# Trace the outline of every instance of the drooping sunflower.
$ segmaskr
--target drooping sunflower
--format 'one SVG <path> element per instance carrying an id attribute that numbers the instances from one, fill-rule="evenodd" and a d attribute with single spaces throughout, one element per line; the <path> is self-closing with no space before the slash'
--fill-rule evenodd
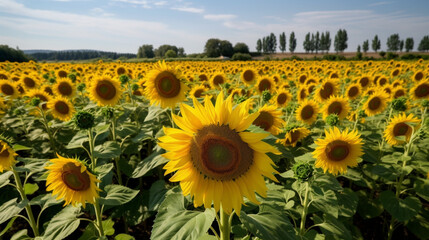
<path id="1" fill-rule="evenodd" d="M 265 90 L 267 90 L 271 92 L 273 91 L 276 85 L 272 78 L 271 78 L 267 76 L 263 76 L 265 77 L 260 77 L 257 83 L 257 89 L 259 93 L 261 93 Z"/>
<path id="2" fill-rule="evenodd" d="M 419 127 L 420 120 L 412 114 L 407 115 L 403 113 L 392 118 L 389 123 L 384 132 L 384 136 L 388 144 L 393 145 L 399 145 L 409 141 L 414 128 L 415 132 Z M 397 138 L 402 136 L 406 138 L 403 140 Z"/>
<path id="3" fill-rule="evenodd" d="M 337 114 L 340 120 L 344 119 L 347 116 L 350 109 L 349 103 L 348 103 L 347 99 L 342 96 L 331 96 L 324 105 L 321 111 L 323 112 L 323 119 L 325 119 L 331 114 Z"/>
<path id="4" fill-rule="evenodd" d="M 316 89 L 315 93 L 315 97 L 319 102 L 323 102 L 327 100 L 332 96 L 336 95 L 338 91 L 337 81 L 332 79 L 327 79 L 322 83 L 320 87 Z"/>
<path id="5" fill-rule="evenodd" d="M 297 92 L 297 96 L 298 102 L 301 102 L 305 100 L 305 98 L 306 100 L 308 95 L 307 90 L 305 87 L 305 86 L 301 86 Z"/>
<path id="6" fill-rule="evenodd" d="M 240 79 L 247 85 L 251 85 L 255 83 L 257 79 L 258 76 L 256 71 L 252 68 L 244 68 L 240 75 Z"/>
<path id="7" fill-rule="evenodd" d="M 300 103 L 300 104 L 296 111 L 296 115 L 295 115 L 297 120 L 307 124 L 310 125 L 316 121 L 319 110 L 318 104 L 313 100 L 307 100 L 307 99 Z"/>
<path id="8" fill-rule="evenodd" d="M 350 84 L 346 91 L 346 95 L 349 100 L 353 100 L 357 98 L 361 93 L 361 86 L 359 84 L 355 83 L 356 84 Z"/>
<path id="9" fill-rule="evenodd" d="M 17 155 L 13 149 L 5 142 L 1 140 L 0 141 L 0 173 L 7 170 L 11 170 L 15 163 L 16 162 L 15 157 Z"/>
<path id="10" fill-rule="evenodd" d="M 285 107 L 292 99 L 292 97 L 288 90 L 279 90 L 278 89 L 277 94 L 273 100 L 277 106 L 278 107 Z"/>
<path id="11" fill-rule="evenodd" d="M 281 118 L 282 112 L 281 110 L 277 110 L 277 107 L 274 105 L 265 105 L 258 110 L 259 114 L 259 115 L 253 122 L 254 125 L 259 127 L 271 133 L 271 134 L 275 135 L 279 134 L 280 130 L 280 128 L 284 125 L 285 121 Z"/>
<path id="12" fill-rule="evenodd" d="M 334 175 L 342 174 L 346 172 L 348 167 L 353 167 L 357 166 L 359 157 L 363 155 L 362 146 L 362 140 L 357 131 L 350 131 L 347 129 L 342 132 L 336 127 L 335 127 L 325 131 L 325 139 L 318 139 L 314 142 L 318 145 L 312 154 L 316 160 L 315 167 L 322 168 L 325 173 L 328 172 Z"/>
<path id="13" fill-rule="evenodd" d="M 67 98 L 66 98 L 59 96 L 55 97 L 57 98 L 51 99 L 48 103 L 48 108 L 51 109 L 51 112 L 54 117 L 62 121 L 68 121 L 72 118 L 75 111 L 74 107 Z"/>
<path id="14" fill-rule="evenodd" d="M 69 98 L 71 98 L 75 95 L 76 91 L 76 87 L 73 83 L 69 78 L 58 78 L 56 84 L 53 85 L 53 92 L 54 92 L 56 96 L 61 96 Z"/>
<path id="15" fill-rule="evenodd" d="M 81 203 L 85 209 L 86 202 L 94 204 L 95 203 L 95 199 L 99 197 L 98 192 L 101 191 L 96 185 L 97 182 L 100 182 L 93 173 L 91 173 L 83 163 L 77 159 L 69 158 L 65 158 L 57 154 L 57 158 L 50 160 L 51 164 L 44 168 L 48 170 L 48 174 L 46 182 L 47 191 L 52 191 L 52 195 L 57 196 L 56 199 L 65 199 L 65 206 L 71 203 L 74 207 L 79 203 Z"/>
<path id="16" fill-rule="evenodd" d="M 294 127 L 292 128 L 287 130 L 286 133 L 285 138 L 283 139 L 278 139 L 277 142 L 278 142 L 285 146 L 290 146 L 295 147 L 299 141 L 300 141 L 306 137 L 311 133 L 307 128 L 303 127 Z"/>
<path id="17" fill-rule="evenodd" d="M 193 87 L 189 93 L 189 96 L 193 97 L 198 98 L 204 97 L 206 91 L 210 90 L 203 85 L 199 85 L 194 87 Z"/>
<path id="18" fill-rule="evenodd" d="M 184 104 L 180 105 L 183 118 L 173 114 L 174 121 L 182 129 L 164 128 L 165 136 L 159 138 L 159 145 L 168 151 L 163 156 L 170 160 L 164 167 L 166 170 L 165 174 L 175 172 L 170 181 L 179 182 L 185 196 L 190 194 L 196 207 L 203 205 L 209 209 L 213 203 L 215 211 L 219 211 L 221 204 L 224 211 L 229 215 L 233 208 L 239 216 L 244 196 L 254 203 L 258 203 L 255 192 L 265 197 L 267 189 L 264 180 L 264 176 L 276 181 L 273 173 L 275 173 L 273 161 L 265 154 L 269 152 L 281 154 L 276 148 L 262 141 L 269 134 L 263 133 L 254 133 L 245 131 L 259 115 L 259 113 L 248 114 L 249 101 L 244 102 L 232 108 L 231 95 L 225 102 L 222 90 L 217 98 L 215 107 L 206 96 L 205 107 L 194 98 L 194 108 Z"/>
<path id="19" fill-rule="evenodd" d="M 13 99 L 19 96 L 19 93 L 17 89 L 16 83 L 11 82 L 6 80 L 0 80 L 0 93 L 5 94 L 3 95 L 8 96 Z"/>
<path id="20" fill-rule="evenodd" d="M 380 89 L 380 90 L 375 91 L 372 95 L 369 96 L 368 100 L 364 103 L 363 108 L 367 116 L 373 116 L 380 113 L 384 111 L 387 106 L 388 97 L 387 93 Z"/>
<path id="21" fill-rule="evenodd" d="M 120 99 L 122 94 L 122 90 L 119 81 L 110 77 L 110 76 L 105 75 L 97 77 L 91 80 L 93 81 L 89 87 L 90 99 L 95 102 L 100 106 L 113 106 L 117 104 Z"/>
<path id="22" fill-rule="evenodd" d="M 425 80 L 427 81 L 421 81 L 415 84 L 413 88 L 410 90 L 411 94 L 411 98 L 414 100 L 429 99 L 429 80 Z"/>
<path id="23" fill-rule="evenodd" d="M 160 104 L 163 109 L 169 107 L 174 108 L 176 104 L 182 101 L 186 98 L 186 93 L 188 88 L 181 80 L 181 75 L 179 71 L 163 62 L 158 62 L 154 69 L 151 70 L 146 77 L 145 86 L 145 92 L 146 96 L 150 99 L 151 104 Z"/>

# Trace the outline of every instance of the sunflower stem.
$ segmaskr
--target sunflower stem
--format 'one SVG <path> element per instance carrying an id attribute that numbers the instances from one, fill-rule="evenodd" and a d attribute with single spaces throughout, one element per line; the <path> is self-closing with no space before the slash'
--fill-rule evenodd
<path id="1" fill-rule="evenodd" d="M 96 160 L 93 156 L 94 148 L 94 139 L 92 131 L 92 128 L 90 128 L 89 130 L 88 128 L 89 145 L 90 149 L 89 151 L 89 155 L 91 162 L 91 169 L 94 173 L 95 171 L 96 164 Z"/>
<path id="2" fill-rule="evenodd" d="M 299 232 L 302 237 L 304 235 L 306 230 L 305 227 L 306 219 L 308 208 L 309 203 L 308 205 L 309 188 L 310 190 L 309 184 L 308 182 L 304 183 L 306 184 L 305 196 L 304 197 L 303 210 L 301 216 L 300 230 Z"/>
<path id="3" fill-rule="evenodd" d="M 174 111 L 173 108 L 170 108 L 171 112 L 170 110 L 170 116 L 171 124 L 172 128 L 175 128 L 175 124 L 173 118 Z"/>
<path id="4" fill-rule="evenodd" d="M 43 125 L 44 125 L 49 138 L 50 143 L 51 147 L 51 148 L 54 152 L 54 156 L 57 151 L 55 143 L 53 137 L 53 135 L 50 128 L 49 127 L 47 119 L 44 110 L 39 107 L 37 107 L 42 116 L 43 121 Z"/>
<path id="5" fill-rule="evenodd" d="M 121 185 L 123 185 L 122 177 L 119 163 L 120 157 L 117 157 L 113 160 L 115 160 L 116 170 L 118 183 Z M 116 119 L 114 116 L 111 120 L 111 129 L 113 141 L 116 142 Z"/>
<path id="6" fill-rule="evenodd" d="M 28 217 L 28 219 L 27 219 L 32 229 L 35 236 L 36 237 L 40 236 L 37 223 L 36 223 L 31 207 L 29 203 L 27 203 L 25 207 Z M 15 179 L 17 189 L 20 194 L 22 201 L 28 201 L 19 176 L 15 169 L 12 169 L 13 174 Z"/>
<path id="7" fill-rule="evenodd" d="M 99 232 L 100 237 L 105 237 L 102 223 L 102 212 L 100 208 L 99 199 L 100 198 L 96 198 L 94 206 L 95 210 L 97 224 Z"/>
<path id="8" fill-rule="evenodd" d="M 222 204 L 220 207 L 220 222 L 219 226 L 220 230 L 220 239 L 223 240 L 229 240 L 230 238 L 230 230 L 229 217 L 223 209 Z"/>
<path id="9" fill-rule="evenodd" d="M 387 124 L 386 124 L 382 133 L 383 134 L 387 126 L 388 125 L 392 115 L 393 109 L 391 106 L 389 113 L 388 119 L 387 120 Z M 379 159 L 381 159 L 384 145 L 385 144 L 385 140 L 383 136 L 382 138 L 382 142 L 380 148 L 380 155 Z"/>
<path id="10" fill-rule="evenodd" d="M 359 113 L 360 101 L 359 101 L 357 106 L 356 109 L 356 118 L 354 124 L 353 130 L 355 130 L 357 126 L 357 123 L 359 119 Z"/>

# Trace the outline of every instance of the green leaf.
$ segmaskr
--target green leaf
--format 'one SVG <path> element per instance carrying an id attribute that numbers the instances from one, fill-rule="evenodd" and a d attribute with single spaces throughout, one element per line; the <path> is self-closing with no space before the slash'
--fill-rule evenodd
<path id="1" fill-rule="evenodd" d="M 337 193 L 337 196 L 339 208 L 339 214 L 340 216 L 351 217 L 356 213 L 356 211 L 358 204 L 358 197 L 355 192 L 348 188 L 346 188 L 341 192 Z"/>
<path id="2" fill-rule="evenodd" d="M 27 183 L 24 186 L 24 191 L 26 195 L 31 195 L 36 192 L 39 188 L 39 186 L 37 184 Z"/>
<path id="3" fill-rule="evenodd" d="M 81 148 L 83 144 L 84 143 L 89 141 L 89 140 L 88 136 L 87 131 L 79 131 L 70 141 L 65 147 L 67 149 L 72 149 Z"/>
<path id="4" fill-rule="evenodd" d="M 12 177 L 13 173 L 12 171 L 8 171 L 4 172 L 4 173 L 0 175 L 0 188 L 1 188 L 7 185 L 7 183 L 8 185 L 10 181 L 9 179 L 11 175 Z"/>
<path id="5" fill-rule="evenodd" d="M 151 106 L 150 106 L 148 110 L 148 114 L 144 120 L 144 122 L 150 121 L 155 119 L 159 117 L 162 113 L 166 111 L 166 109 L 164 109 L 158 106 L 153 105 Z"/>
<path id="6" fill-rule="evenodd" d="M 368 219 L 376 217 L 380 215 L 384 210 L 383 206 L 380 201 L 379 199 L 375 199 L 369 198 L 366 196 L 366 192 L 362 191 L 357 192 L 359 199 L 357 211 L 360 216 L 365 219 Z"/>
<path id="7" fill-rule="evenodd" d="M 372 167 L 371 172 L 376 175 L 389 181 L 393 181 L 397 179 L 398 174 L 394 167 L 391 165 L 383 165 L 379 164 L 381 165 L 376 165 Z"/>
<path id="8" fill-rule="evenodd" d="M 34 148 L 23 146 L 24 145 L 14 144 L 12 147 L 12 148 L 16 153 L 16 151 L 27 150 L 31 150 Z"/>
<path id="9" fill-rule="evenodd" d="M 402 135 L 398 136 L 393 137 L 397 140 L 402 142 L 406 142 L 406 136 Z"/>
<path id="10" fill-rule="evenodd" d="M 406 227 L 415 235 L 420 239 L 429 239 L 429 211 L 424 209 L 417 216 L 406 223 Z"/>
<path id="11" fill-rule="evenodd" d="M 429 179 L 427 179 L 417 178 L 414 183 L 414 188 L 417 194 L 417 195 L 421 197 L 427 201 L 429 201 Z"/>
<path id="12" fill-rule="evenodd" d="M 94 223 L 92 222 L 90 222 L 85 229 L 83 233 L 79 239 L 77 240 L 97 240 L 98 236 L 98 231 L 94 225 Z"/>
<path id="13" fill-rule="evenodd" d="M 100 204 L 114 206 L 116 206 L 124 204 L 130 201 L 138 194 L 139 190 L 134 190 L 124 186 L 120 185 L 107 185 L 104 190 L 107 194 L 105 197 L 100 198 Z"/>
<path id="14" fill-rule="evenodd" d="M 57 205 L 58 204 L 62 202 L 64 200 L 57 200 L 51 193 L 47 193 L 49 194 L 39 195 L 35 197 L 30 201 L 30 205 L 38 205 L 45 209 L 51 206 Z"/>
<path id="15" fill-rule="evenodd" d="M 43 236 L 45 240 L 63 239 L 71 234 L 79 227 L 80 221 L 77 217 L 81 214 L 79 207 L 74 207 L 71 205 L 69 205 L 63 209 L 50 220 L 48 225 Z"/>
<path id="16" fill-rule="evenodd" d="M 2 231 L 1 233 L 0 231 L 0 237 L 4 235 L 8 230 L 10 228 L 11 228 L 14 222 L 17 218 L 17 216 L 15 217 L 13 217 L 4 228 Z"/>
<path id="17" fill-rule="evenodd" d="M 284 211 L 279 211 L 268 205 L 262 204 L 260 206 L 260 210 L 258 214 L 246 214 L 243 210 L 240 215 L 241 221 L 247 229 L 249 231 L 254 235 L 262 239 L 296 239 L 295 232 L 287 216 Z"/>
<path id="18" fill-rule="evenodd" d="M 109 219 L 102 221 L 102 224 L 105 235 L 108 236 L 114 235 L 115 231 L 114 227 L 113 229 L 114 223 L 110 217 Z"/>
<path id="19" fill-rule="evenodd" d="M 28 200 L 20 202 L 18 205 L 17 201 L 16 203 L 17 197 L 6 202 L 2 205 L 0 207 L 0 224 L 4 223 L 5 222 L 11 218 L 14 217 L 21 212 L 22 209 L 24 209 L 28 202 Z"/>
<path id="20" fill-rule="evenodd" d="M 316 215 L 314 215 L 314 222 L 320 227 L 322 231 L 325 235 L 325 237 L 330 237 L 330 239 L 336 239 L 351 240 L 352 236 L 349 230 L 336 218 L 327 214 L 323 214 L 323 216 L 324 220 L 322 222 L 322 219 Z"/>
<path id="21" fill-rule="evenodd" d="M 22 229 L 24 230 L 21 230 L 17 232 L 12 236 L 10 240 L 33 240 L 33 238 L 30 238 L 28 235 L 28 230 L 26 229 Z"/>
<path id="22" fill-rule="evenodd" d="M 312 189 L 311 194 L 313 202 L 310 206 L 315 208 L 325 213 L 329 213 L 331 215 L 335 217 L 338 217 L 338 213 L 339 209 L 337 198 L 334 191 L 332 190 L 328 190 L 322 189 L 316 186 L 312 186 Z"/>
<path id="23" fill-rule="evenodd" d="M 380 200 L 387 212 L 391 214 L 394 218 L 401 222 L 404 222 L 416 216 L 420 209 L 422 204 L 418 198 L 410 196 L 404 199 L 398 199 L 392 191 L 388 190 L 381 193 L 379 197 Z"/>
<path id="24" fill-rule="evenodd" d="M 114 167 L 113 163 L 109 163 L 98 166 L 95 169 L 95 171 L 97 174 L 98 179 L 103 179 L 103 177 L 104 177 L 111 172 L 112 172 L 113 167 Z"/>
<path id="25" fill-rule="evenodd" d="M 160 155 L 165 152 L 163 150 L 154 152 L 143 160 L 138 163 L 135 168 L 133 172 L 131 177 L 134 178 L 138 178 L 143 176 L 151 170 L 157 167 L 158 166 L 168 162 L 168 159 L 167 159 Z"/>
<path id="26" fill-rule="evenodd" d="M 114 239 L 117 240 L 135 240 L 135 238 L 134 237 L 127 234 L 122 233 L 117 235 L 116 235 Z"/>
<path id="27" fill-rule="evenodd" d="M 294 178 L 294 172 L 292 170 L 288 170 L 288 171 L 281 173 L 280 176 L 284 178 Z"/>
<path id="28" fill-rule="evenodd" d="M 215 218 L 214 210 L 210 209 L 207 209 L 203 212 L 186 210 L 185 205 L 185 200 L 182 193 L 172 193 L 167 196 L 159 208 L 159 210 L 153 225 L 151 239 L 155 240 L 160 239 L 162 240 L 167 239 L 197 239 L 205 234 L 212 224 Z"/>
<path id="29" fill-rule="evenodd" d="M 165 198 L 165 194 L 167 191 L 166 187 L 165 189 L 165 184 L 166 184 L 164 180 L 159 180 L 152 184 L 152 185 L 149 191 L 149 199 L 148 210 L 151 211 L 157 211 L 159 206 L 163 201 Z"/>
<path id="30" fill-rule="evenodd" d="M 99 158 L 115 158 L 120 156 L 121 152 L 120 145 L 116 142 L 112 141 L 108 141 L 106 142 L 105 142 L 101 145 L 96 146 L 94 149 L 94 157 Z"/>
<path id="31" fill-rule="evenodd" d="M 197 239 L 198 240 L 217 240 L 216 236 L 207 234 L 206 234 L 202 236 Z"/>

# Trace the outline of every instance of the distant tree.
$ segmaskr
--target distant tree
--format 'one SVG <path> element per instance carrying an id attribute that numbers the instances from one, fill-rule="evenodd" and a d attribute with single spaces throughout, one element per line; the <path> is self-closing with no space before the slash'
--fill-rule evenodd
<path id="1" fill-rule="evenodd" d="M 314 48 L 316 52 L 317 55 L 318 51 L 319 49 L 320 51 L 320 35 L 318 30 L 315 36 L 314 44 Z"/>
<path id="2" fill-rule="evenodd" d="M 378 37 L 378 35 L 375 35 L 373 40 L 372 41 L 372 49 L 376 52 L 381 49 L 381 42 Z"/>
<path id="3" fill-rule="evenodd" d="M 399 45 L 399 49 L 402 53 L 404 46 L 404 40 L 401 40 Z"/>
<path id="4" fill-rule="evenodd" d="M 326 44 L 325 49 L 327 52 L 328 53 L 330 49 L 331 45 L 331 43 L 330 32 L 328 31 L 327 30 L 325 34 L 325 38 Z"/>
<path id="5" fill-rule="evenodd" d="M 361 47 L 362 46 L 358 45 L 357 50 L 358 53 L 361 52 Z"/>
<path id="6" fill-rule="evenodd" d="M 0 62 L 8 61 L 13 62 L 28 62 L 29 60 L 27 56 L 17 47 L 17 49 L 10 48 L 8 45 L 0 45 Z"/>
<path id="7" fill-rule="evenodd" d="M 166 52 L 169 50 L 173 50 L 176 54 L 177 56 L 178 49 L 177 47 L 172 45 L 165 44 L 158 47 L 158 48 L 154 50 L 155 56 L 160 57 L 165 57 Z"/>
<path id="8" fill-rule="evenodd" d="M 235 44 L 233 48 L 234 53 L 249 53 L 249 46 L 248 48 L 247 44 L 240 42 L 239 42 Z"/>
<path id="9" fill-rule="evenodd" d="M 177 56 L 176 52 L 173 50 L 171 49 L 167 51 L 164 56 L 167 58 L 176 58 Z"/>
<path id="10" fill-rule="evenodd" d="M 137 55 L 137 58 L 153 58 L 155 56 L 153 48 L 153 45 L 143 45 L 139 47 Z"/>
<path id="11" fill-rule="evenodd" d="M 297 43 L 296 43 L 297 41 L 295 37 L 295 36 L 294 32 L 291 32 L 289 39 L 289 50 L 292 54 L 295 51 Z"/>
<path id="12" fill-rule="evenodd" d="M 414 46 L 414 42 L 413 38 L 406 38 L 405 44 L 405 48 L 406 52 L 410 52 L 408 51 L 413 50 Z"/>
<path id="13" fill-rule="evenodd" d="M 312 32 L 311 36 L 310 45 L 310 49 L 311 53 L 313 53 L 315 49 L 315 36 Z"/>
<path id="14" fill-rule="evenodd" d="M 204 52 L 207 56 L 208 57 L 218 57 L 221 55 L 220 46 L 221 41 L 220 39 L 212 38 L 210 39 L 208 39 L 206 43 L 204 48 Z"/>
<path id="15" fill-rule="evenodd" d="M 320 52 L 321 50 L 322 54 L 325 48 L 326 43 L 325 43 L 326 41 L 325 34 L 323 31 L 320 36 L 319 48 L 318 49 Z"/>
<path id="16" fill-rule="evenodd" d="M 386 43 L 388 52 L 389 51 L 393 51 L 395 52 L 399 50 L 400 48 L 400 41 L 399 34 L 393 34 L 389 36 Z"/>
<path id="17" fill-rule="evenodd" d="M 268 37 L 263 37 L 262 40 L 262 49 L 263 53 L 268 53 L 269 51 L 269 41 Z"/>
<path id="18" fill-rule="evenodd" d="M 259 39 L 257 40 L 256 49 L 259 54 L 262 50 L 262 43 L 261 39 Z"/>
<path id="19" fill-rule="evenodd" d="M 222 56 L 231 57 L 234 53 L 234 49 L 232 43 L 227 40 L 222 40 L 220 43 L 220 52 Z"/>
<path id="20" fill-rule="evenodd" d="M 418 51 L 429 51 L 429 35 L 425 35 L 427 36 L 424 36 L 420 42 L 418 47 Z"/>
<path id="21" fill-rule="evenodd" d="M 276 52 L 277 45 L 277 41 L 276 36 L 274 33 L 271 33 L 269 37 L 269 52 L 274 53 Z"/>
<path id="22" fill-rule="evenodd" d="M 364 53 L 368 53 L 367 52 L 369 49 L 369 40 L 365 40 L 363 43 L 362 48 Z"/>
<path id="23" fill-rule="evenodd" d="M 362 46 L 358 45 L 356 54 L 356 58 L 360 60 L 361 59 L 362 59 L 361 47 Z"/>
<path id="24" fill-rule="evenodd" d="M 185 51 L 184 48 L 180 47 L 181 48 L 178 48 L 177 56 L 180 57 L 186 57 Z"/>
<path id="25" fill-rule="evenodd" d="M 334 47 L 336 52 L 343 52 L 348 47 L 347 43 L 348 39 L 347 33 L 345 29 L 339 29 L 335 37 L 334 43 Z"/>
<path id="26" fill-rule="evenodd" d="M 311 36 L 309 31 L 305 36 L 305 39 L 303 43 L 303 47 L 306 53 L 308 53 L 311 49 Z"/>
<path id="27" fill-rule="evenodd" d="M 285 32 L 284 32 L 280 34 L 279 37 L 279 48 L 282 53 L 284 53 L 284 52 L 286 49 L 286 37 Z"/>

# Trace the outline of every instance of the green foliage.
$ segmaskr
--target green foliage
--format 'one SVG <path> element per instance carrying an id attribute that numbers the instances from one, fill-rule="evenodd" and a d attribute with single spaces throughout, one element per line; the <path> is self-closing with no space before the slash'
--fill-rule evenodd
<path id="1" fill-rule="evenodd" d="M 365 54 L 369 49 L 369 40 L 365 40 L 362 45 L 362 49 Z"/>
<path id="2" fill-rule="evenodd" d="M 429 51 L 429 35 L 427 35 L 423 37 L 420 42 L 418 47 L 418 51 Z"/>
<path id="3" fill-rule="evenodd" d="M 348 39 L 347 32 L 345 29 L 339 29 L 335 37 L 334 44 L 334 48 L 336 52 L 343 52 L 348 47 L 347 43 Z"/>
<path id="4" fill-rule="evenodd" d="M 232 56 L 231 60 L 240 61 L 248 61 L 252 59 L 251 55 L 250 54 L 240 53 L 236 53 Z"/>
<path id="5" fill-rule="evenodd" d="M 380 50 L 381 46 L 381 42 L 379 38 L 378 39 L 378 35 L 375 35 L 373 40 L 372 41 L 372 45 L 371 45 L 373 50 L 376 52 L 379 50 Z"/>
<path id="6" fill-rule="evenodd" d="M 248 48 L 247 44 L 240 42 L 239 42 L 235 44 L 233 50 L 234 50 L 234 54 L 238 53 L 249 54 L 249 46 Z"/>
<path id="7" fill-rule="evenodd" d="M 284 32 L 280 34 L 279 37 L 279 48 L 282 53 L 286 50 L 286 36 L 285 32 Z"/>
<path id="8" fill-rule="evenodd" d="M 387 47 L 387 50 L 390 51 L 396 52 L 397 51 L 400 49 L 400 41 L 399 34 L 393 34 L 389 36 L 386 43 Z"/>
<path id="9" fill-rule="evenodd" d="M 405 44 L 405 48 L 406 52 L 412 51 L 414 47 L 414 39 L 412 38 L 406 38 Z"/>
<path id="10" fill-rule="evenodd" d="M 171 49 L 169 50 L 165 53 L 165 57 L 168 58 L 173 58 L 177 57 L 177 55 L 175 51 Z"/>
<path id="11" fill-rule="evenodd" d="M 395 99 L 394 99 L 391 104 L 392 108 L 397 111 L 405 111 L 407 108 L 407 98 L 405 97 L 400 97 Z"/>
<path id="12" fill-rule="evenodd" d="M 292 54 L 295 50 L 297 45 L 297 41 L 295 35 L 296 34 L 292 31 L 290 34 L 289 41 L 289 50 Z"/>
<path id="13" fill-rule="evenodd" d="M 137 54 L 137 58 L 153 58 L 155 55 L 153 47 L 153 45 L 149 45 L 147 44 L 139 47 Z"/>
<path id="14" fill-rule="evenodd" d="M 29 60 L 27 56 L 20 50 L 18 48 L 16 49 L 11 48 L 7 45 L 0 45 L 0 62 L 8 61 L 11 62 L 28 62 Z"/>
<path id="15" fill-rule="evenodd" d="M 84 130 L 85 129 L 89 129 L 93 127 L 95 123 L 95 119 L 94 115 L 86 111 L 80 111 L 76 113 L 73 120 L 74 120 L 75 125 L 79 128 Z"/>

